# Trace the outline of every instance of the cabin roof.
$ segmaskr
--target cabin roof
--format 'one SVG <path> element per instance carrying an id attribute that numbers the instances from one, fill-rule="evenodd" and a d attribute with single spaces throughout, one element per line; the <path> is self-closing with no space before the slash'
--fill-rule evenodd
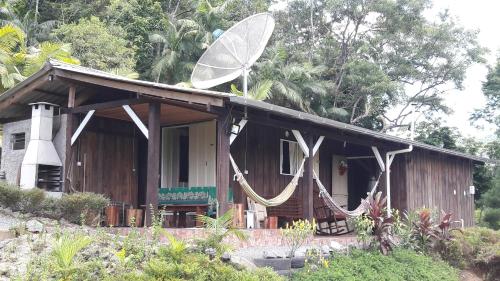
<path id="1" fill-rule="evenodd" d="M 307 113 L 260 101 L 247 99 L 230 93 L 197 89 L 132 79 L 85 67 L 68 64 L 54 60 L 49 60 L 42 69 L 7 91 L 0 95 L 0 123 L 5 123 L 17 114 L 28 112 L 26 107 L 20 106 L 40 101 L 58 104 L 63 104 L 67 99 L 67 85 L 63 87 L 63 83 L 45 83 L 59 77 L 69 80 L 76 80 L 94 77 L 101 79 L 99 83 L 103 81 L 113 82 L 121 84 L 110 84 L 110 86 L 123 85 L 133 87 L 132 92 L 144 93 L 146 95 L 163 98 L 171 98 L 170 94 L 175 93 L 174 99 L 180 94 L 209 98 L 208 103 L 217 107 L 223 104 L 229 104 L 248 107 L 256 110 L 268 112 L 294 120 L 299 120 L 317 125 L 329 127 L 359 135 L 405 145 L 412 145 L 417 148 L 433 151 L 484 163 L 498 163 L 497 161 L 431 145 L 394 136 Z M 100 85 L 95 86 L 108 86 Z"/>

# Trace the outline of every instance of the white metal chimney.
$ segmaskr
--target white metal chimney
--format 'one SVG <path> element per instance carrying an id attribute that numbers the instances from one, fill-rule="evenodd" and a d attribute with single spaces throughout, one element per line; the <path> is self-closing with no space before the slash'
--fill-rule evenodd
<path id="1" fill-rule="evenodd" d="M 61 167 L 62 163 L 52 142 L 53 118 L 55 105 L 49 103 L 40 102 L 30 104 L 32 108 L 31 130 L 29 143 L 21 167 L 20 184 L 21 188 L 30 189 L 38 186 L 38 171 L 39 165 L 43 165 Z"/>

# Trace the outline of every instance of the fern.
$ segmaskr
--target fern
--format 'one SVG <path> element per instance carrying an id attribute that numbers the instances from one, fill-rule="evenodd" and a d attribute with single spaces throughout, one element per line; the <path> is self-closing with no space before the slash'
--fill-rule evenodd
<path id="1" fill-rule="evenodd" d="M 66 280 L 73 274 L 76 269 L 74 262 L 75 256 L 92 242 L 92 240 L 90 237 L 82 235 L 71 236 L 66 233 L 58 239 L 53 249 L 51 254 L 54 259 L 56 270 L 58 272 L 62 275 L 62 279 Z"/>

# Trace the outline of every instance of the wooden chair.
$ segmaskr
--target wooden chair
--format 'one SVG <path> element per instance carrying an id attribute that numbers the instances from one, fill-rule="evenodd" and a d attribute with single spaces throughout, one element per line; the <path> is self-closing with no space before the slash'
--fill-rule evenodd
<path id="1" fill-rule="evenodd" d="M 256 202 L 250 198 L 247 197 L 248 209 L 254 213 L 255 215 L 255 224 L 256 228 L 261 228 L 265 227 L 265 221 L 267 217 L 267 212 L 266 207 Z"/>
<path id="2" fill-rule="evenodd" d="M 315 192 L 314 197 L 314 214 L 317 224 L 317 235 L 341 235 L 349 233 L 353 231 L 353 229 L 350 229 L 347 216 L 342 213 L 337 211 L 333 211 L 327 206 L 319 196 L 319 193 Z"/>
<path id="3" fill-rule="evenodd" d="M 344 214 L 338 212 L 334 212 L 327 207 L 328 206 L 322 205 L 324 206 L 316 207 L 314 209 L 314 214 L 317 224 L 317 235 L 339 235 L 346 234 L 352 232 L 350 228 L 348 223 L 347 218 Z"/>

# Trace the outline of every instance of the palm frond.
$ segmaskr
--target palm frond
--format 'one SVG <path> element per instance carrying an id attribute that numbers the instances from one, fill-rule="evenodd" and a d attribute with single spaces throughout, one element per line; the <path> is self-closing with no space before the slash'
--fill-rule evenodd
<path id="1" fill-rule="evenodd" d="M 270 96 L 272 87 L 273 87 L 273 81 L 271 80 L 264 80 L 256 83 L 249 91 L 249 97 L 250 97 L 255 100 L 259 100 L 260 101 L 265 100 Z"/>

